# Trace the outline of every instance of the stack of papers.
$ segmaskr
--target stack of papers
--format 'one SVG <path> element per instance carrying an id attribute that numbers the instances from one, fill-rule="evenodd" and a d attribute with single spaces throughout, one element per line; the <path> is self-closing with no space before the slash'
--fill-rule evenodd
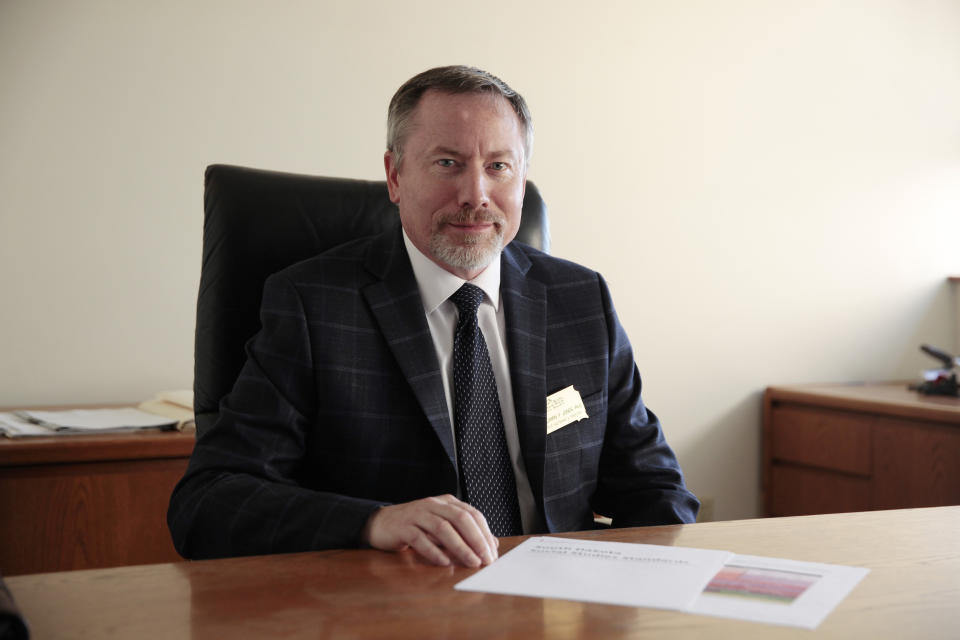
<path id="1" fill-rule="evenodd" d="M 492 564 L 457 584 L 454 588 L 462 590 L 666 609 L 814 629 L 870 570 L 861 568 L 738 555 L 729 552 L 680 547 L 581 540 L 552 537 L 534 537 L 526 540 Z"/>
<path id="2" fill-rule="evenodd" d="M 176 428 L 182 432 L 195 433 L 195 419 L 193 407 L 193 390 L 175 390 L 158 393 L 152 398 L 139 404 L 138 408 L 145 412 L 162 416 L 176 421 Z"/>
<path id="3" fill-rule="evenodd" d="M 177 425 L 177 420 L 132 408 L 117 408 L 59 411 L 19 411 L 11 413 L 0 413 L 0 432 L 7 437 L 42 436 L 85 433 L 127 431 L 147 429 L 174 429 Z"/>

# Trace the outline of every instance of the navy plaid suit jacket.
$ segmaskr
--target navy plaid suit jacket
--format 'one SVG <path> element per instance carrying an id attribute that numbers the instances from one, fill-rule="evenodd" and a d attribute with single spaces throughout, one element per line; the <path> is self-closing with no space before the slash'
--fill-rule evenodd
<path id="1" fill-rule="evenodd" d="M 186 474 L 174 490 L 167 518 L 176 547 L 188 559 L 358 546 L 365 521 L 378 506 L 457 491 L 454 443 L 439 367 L 415 279 L 398 225 L 392 231 L 344 245 L 270 276 L 265 286 L 261 313 L 262 331 L 247 345 L 248 359 L 230 395 L 222 403 L 220 420 L 198 440 Z M 616 316 L 605 281 L 597 273 L 515 242 L 502 252 L 501 290 L 506 317 L 506 337 L 521 449 L 536 503 L 550 532 L 592 529 L 594 511 L 612 517 L 614 527 L 693 522 L 699 503 L 685 487 L 677 460 L 665 441 L 658 420 L 641 401 L 641 382 L 627 337 Z M 546 396 L 573 384 L 581 395 L 589 417 L 546 434 Z"/>

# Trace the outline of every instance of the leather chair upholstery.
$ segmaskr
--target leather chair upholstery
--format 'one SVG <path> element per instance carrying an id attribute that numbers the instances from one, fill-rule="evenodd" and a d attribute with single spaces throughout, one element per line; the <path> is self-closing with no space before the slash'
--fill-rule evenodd
<path id="1" fill-rule="evenodd" d="M 389 200 L 386 182 L 312 176 L 216 164 L 208 166 L 205 176 L 203 245 L 195 340 L 194 406 L 198 437 L 217 421 L 220 401 L 231 389 L 246 358 L 244 345 L 260 328 L 259 312 L 263 283 L 270 274 L 355 238 L 378 233 L 393 224 L 398 215 L 395 205 Z M 535 185 L 528 180 L 522 212 L 522 220 L 516 240 L 547 251 L 550 243 L 546 207 Z"/>

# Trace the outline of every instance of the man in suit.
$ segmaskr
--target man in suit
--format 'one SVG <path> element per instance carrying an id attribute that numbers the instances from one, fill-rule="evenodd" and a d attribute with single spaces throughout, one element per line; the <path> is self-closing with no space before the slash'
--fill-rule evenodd
<path id="1" fill-rule="evenodd" d="M 523 98 L 495 76 L 470 67 L 442 67 L 424 72 L 405 83 L 391 101 L 384 163 L 391 200 L 399 206 L 399 226 L 386 233 L 352 242 L 270 276 L 264 288 L 261 332 L 247 345 L 248 359 L 214 426 L 198 440 L 187 473 L 173 493 L 167 520 L 179 553 L 194 558 L 365 546 L 388 550 L 410 548 L 430 563 L 481 566 L 497 558 L 497 535 L 578 530 L 593 527 L 595 512 L 612 518 L 613 527 L 692 522 L 700 504 L 688 490 L 656 417 L 641 401 L 641 381 L 630 346 L 601 275 L 515 242 L 532 144 L 531 118 Z"/>

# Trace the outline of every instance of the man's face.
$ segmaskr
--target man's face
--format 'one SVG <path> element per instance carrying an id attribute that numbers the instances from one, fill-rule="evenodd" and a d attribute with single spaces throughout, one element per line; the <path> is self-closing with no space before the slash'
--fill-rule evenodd
<path id="1" fill-rule="evenodd" d="M 399 167 L 391 151 L 384 158 L 390 197 L 398 206 L 403 227 L 414 245 L 441 267 L 465 279 L 475 278 L 516 235 L 520 221 L 526 174 L 523 128 L 517 115 L 502 96 L 487 94 L 451 94 L 430 90 L 423 95 L 412 117 Z"/>

